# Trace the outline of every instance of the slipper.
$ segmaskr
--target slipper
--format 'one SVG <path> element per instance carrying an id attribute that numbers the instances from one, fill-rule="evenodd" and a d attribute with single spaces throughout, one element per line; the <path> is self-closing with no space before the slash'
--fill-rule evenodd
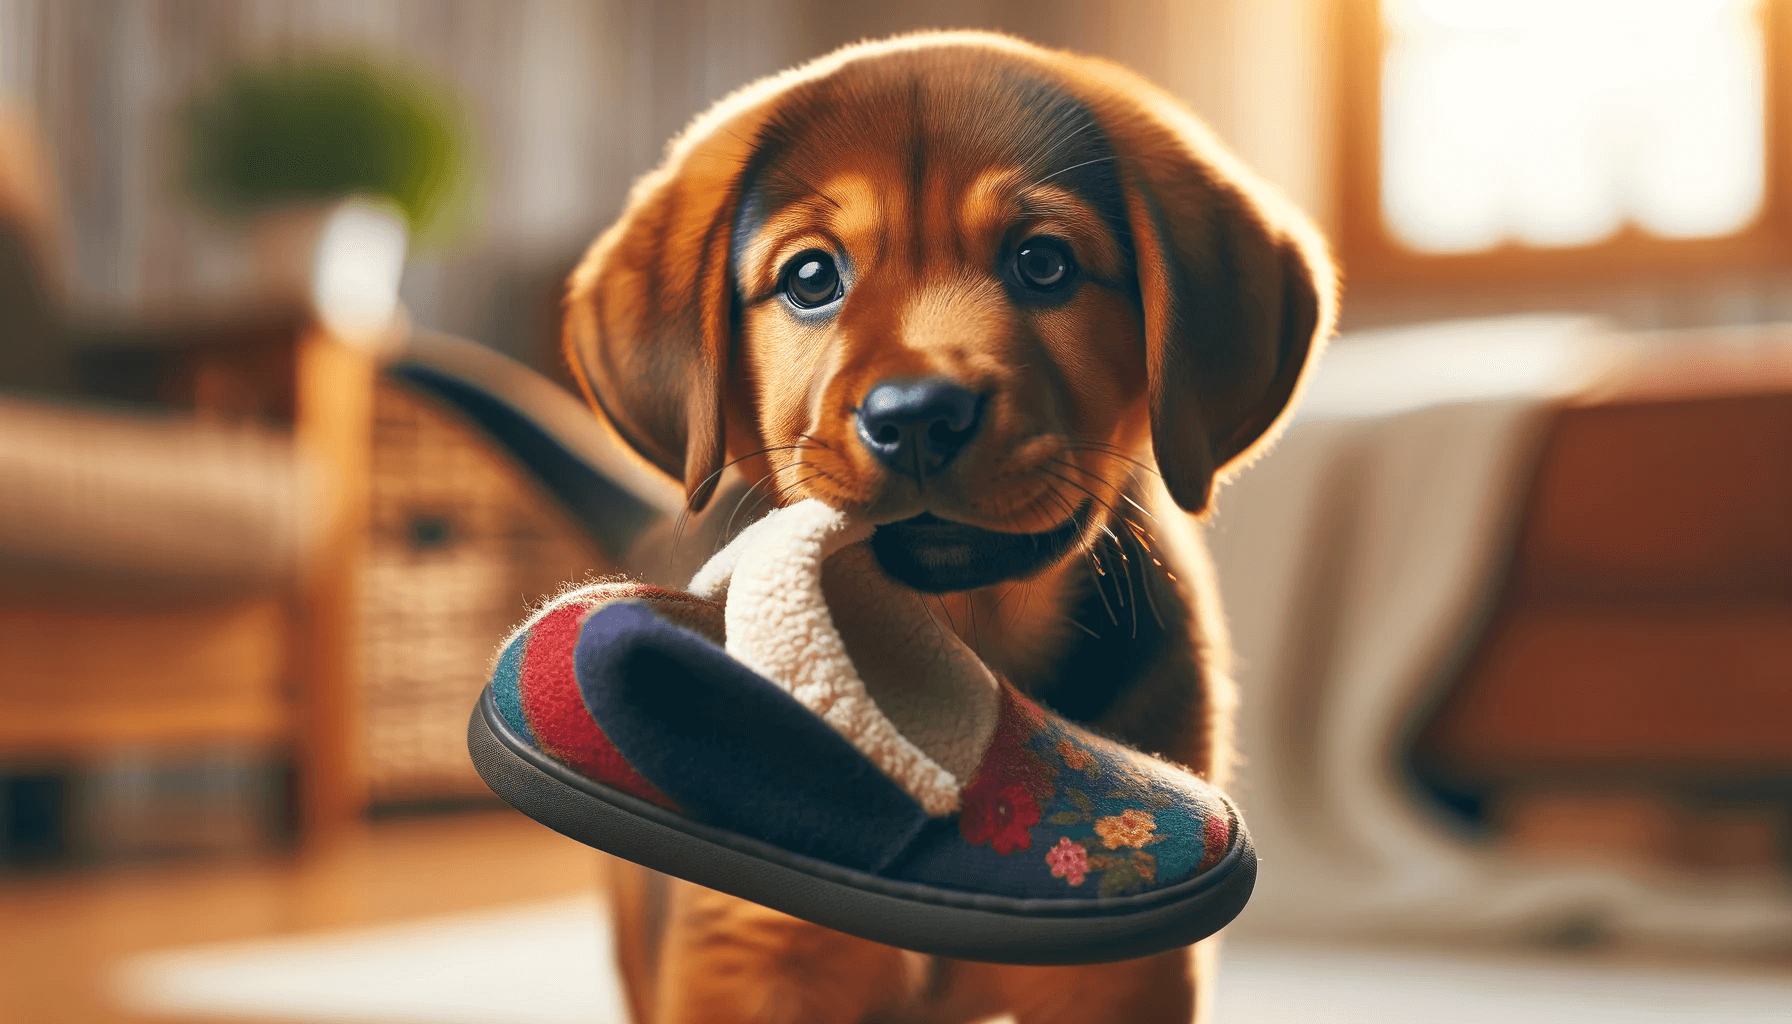
<path id="1" fill-rule="evenodd" d="M 1244 907 L 1255 880 L 1255 854 L 1236 811 L 1222 793 L 1180 768 L 1094 735 L 1035 704 L 993 674 L 949 631 L 936 626 L 919 597 L 887 581 L 863 542 L 869 534 L 818 502 L 802 502 L 755 523 L 699 573 L 688 594 L 626 582 L 600 583 L 571 591 L 541 610 L 506 642 L 470 725 L 469 742 L 479 772 L 499 796 L 568 837 L 652 868 L 869 940 L 954 958 L 1029 964 L 1091 963 L 1143 956 L 1192 943 L 1220 929 Z"/>

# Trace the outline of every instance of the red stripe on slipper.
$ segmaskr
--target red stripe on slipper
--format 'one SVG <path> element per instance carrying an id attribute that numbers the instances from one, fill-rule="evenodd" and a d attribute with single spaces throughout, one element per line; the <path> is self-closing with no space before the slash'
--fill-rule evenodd
<path id="1" fill-rule="evenodd" d="M 1203 841 L 1204 851 L 1203 856 L 1196 869 L 1196 873 L 1206 871 L 1221 860 L 1229 849 L 1232 837 L 1232 824 L 1224 805 L 1213 807 L 1204 824 Z"/>
<path id="2" fill-rule="evenodd" d="M 677 807 L 646 780 L 618 751 L 591 716 L 583 701 L 575 674 L 574 655 L 589 606 L 574 604 L 552 610 L 531 628 L 519 684 L 522 705 L 532 731 L 546 753 L 588 777 L 675 811 Z"/>

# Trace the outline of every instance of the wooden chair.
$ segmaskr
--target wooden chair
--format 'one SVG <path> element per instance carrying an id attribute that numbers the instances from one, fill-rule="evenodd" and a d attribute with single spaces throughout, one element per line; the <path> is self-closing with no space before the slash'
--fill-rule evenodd
<path id="1" fill-rule="evenodd" d="M 1729 359 L 1719 338 L 1684 338 L 1675 348 L 1686 355 L 1558 411 L 1545 439 L 1505 583 L 1453 689 L 1415 737 L 1420 774 L 1486 797 L 1489 816 L 1516 844 L 1544 850 L 1578 846 L 1632 859 L 1710 867 L 1792 866 L 1792 652 L 1792 334 L 1767 330 Z"/>
<path id="2" fill-rule="evenodd" d="M 329 287 L 292 288 L 231 309 L 198 311 L 184 320 L 82 330 L 61 314 L 33 253 L 45 252 L 43 196 L 21 172 L 32 144 L 16 120 L 0 119 L 0 291 L 37 313 L 0 321 L 0 347 L 33 353 L 0 369 L 0 765 L 77 764 L 108 751 L 228 743 L 283 750 L 293 764 L 298 831 L 307 843 L 326 843 L 352 829 L 367 809 L 356 719 L 358 585 L 366 529 L 371 410 L 379 348 L 402 330 L 393 310 L 401 240 L 372 238 L 387 266 L 361 266 L 337 278 L 391 289 L 381 318 L 380 295 L 331 295 Z M 393 227 L 357 207 L 320 212 L 302 265 L 318 268 L 309 285 L 328 285 L 333 259 L 366 260 L 369 236 Z M 344 253 L 331 253 L 345 216 L 364 219 Z M 155 415 L 121 412 L 96 402 L 152 401 Z"/>

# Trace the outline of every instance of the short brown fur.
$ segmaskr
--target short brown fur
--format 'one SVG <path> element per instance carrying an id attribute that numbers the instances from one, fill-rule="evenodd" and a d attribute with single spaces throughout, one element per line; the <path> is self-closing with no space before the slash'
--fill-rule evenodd
<path id="1" fill-rule="evenodd" d="M 1246 172 L 1182 106 L 1123 68 L 985 33 L 936 33 L 859 45 L 747 88 L 698 120 L 636 189 L 619 223 L 598 240 L 570 283 L 566 335 L 569 360 L 599 415 L 651 468 L 683 481 L 694 509 L 708 502 L 722 467 L 736 461 L 781 503 L 811 496 L 880 524 L 927 512 L 1004 533 L 1050 531 L 1085 504 L 1094 511 L 1071 554 L 1031 576 L 937 598 L 939 611 L 994 669 L 1062 712 L 1224 784 L 1230 766 L 1233 694 L 1217 594 L 1193 514 L 1207 511 L 1217 482 L 1271 442 L 1334 321 L 1335 275 L 1312 227 Z M 1140 961 L 1076 968 L 1025 968 L 938 961 L 840 935 L 751 904 L 615 861 L 610 868 L 620 965 L 637 1022 L 968 1021 L 1010 1012 L 1018 1022 L 1187 1021 L 1199 1011 L 1203 957 L 1180 951 Z M 883 468 L 854 438 L 856 405 L 878 381 L 924 374 L 948 376 L 987 397 L 982 430 L 947 471 L 919 480 Z M 998 272 L 1019 235 L 1061 237 L 1073 247 L 1083 279 L 1062 302 L 1028 302 Z M 781 266 L 799 250 L 842 252 L 851 277 L 839 308 L 824 319 L 796 316 L 777 295 Z"/>

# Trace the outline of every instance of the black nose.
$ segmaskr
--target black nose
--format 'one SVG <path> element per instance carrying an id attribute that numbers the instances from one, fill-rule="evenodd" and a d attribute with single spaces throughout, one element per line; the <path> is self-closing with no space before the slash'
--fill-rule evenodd
<path id="1" fill-rule="evenodd" d="M 879 383 L 867 393 L 858 412 L 858 433 L 863 444 L 892 470 L 919 478 L 944 468 L 975 436 L 979 423 L 982 403 L 977 394 L 949 380 L 937 377 Z"/>

